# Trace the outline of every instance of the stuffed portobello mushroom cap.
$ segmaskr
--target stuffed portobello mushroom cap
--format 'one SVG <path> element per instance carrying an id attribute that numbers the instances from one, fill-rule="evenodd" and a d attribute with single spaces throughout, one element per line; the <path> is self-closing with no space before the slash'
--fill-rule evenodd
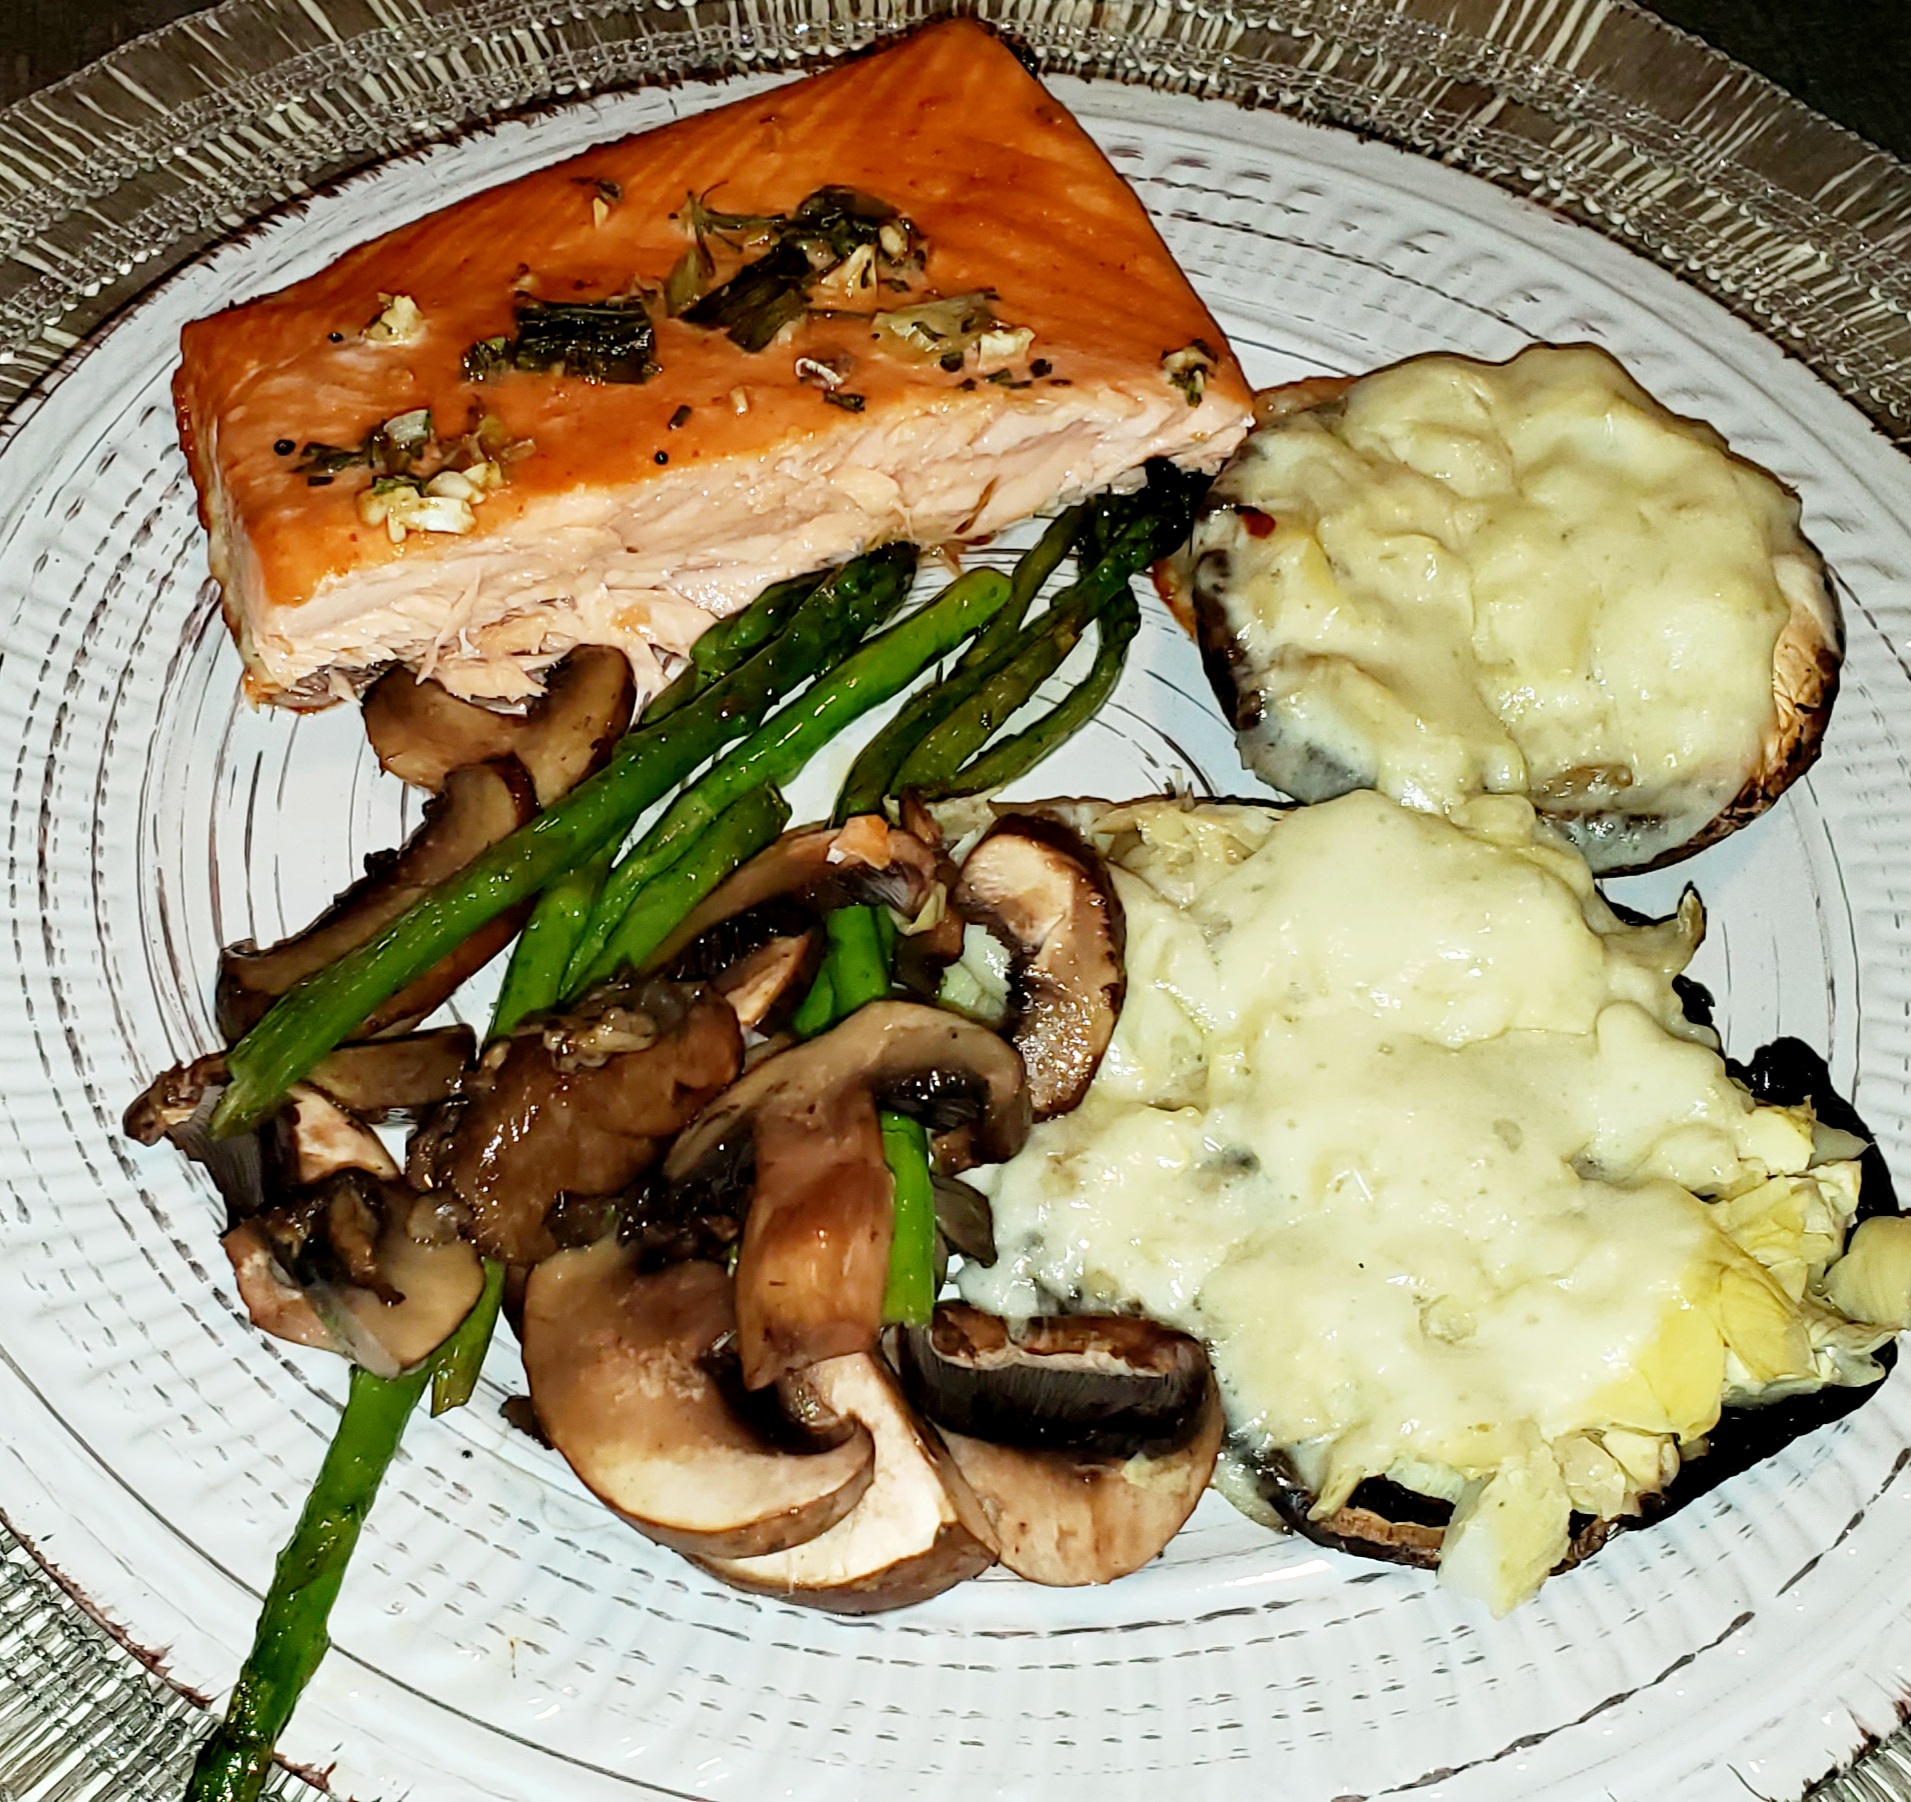
<path id="1" fill-rule="evenodd" d="M 1259 428 L 1216 480 L 1187 548 L 1159 569 L 1162 590 L 1198 637 L 1209 676 L 1253 772 L 1305 803 L 1369 786 L 1413 806 L 1444 812 L 1480 793 L 1525 793 L 1601 874 L 1635 873 L 1686 858 L 1760 815 L 1815 762 L 1837 688 L 1844 645 L 1840 612 L 1821 559 L 1799 530 L 1798 499 L 1773 476 L 1732 452 L 1713 427 L 1663 408 L 1608 353 L 1590 346 L 1533 346 L 1500 365 L 1449 355 L 1423 356 L 1361 378 L 1312 378 L 1259 396 Z"/>

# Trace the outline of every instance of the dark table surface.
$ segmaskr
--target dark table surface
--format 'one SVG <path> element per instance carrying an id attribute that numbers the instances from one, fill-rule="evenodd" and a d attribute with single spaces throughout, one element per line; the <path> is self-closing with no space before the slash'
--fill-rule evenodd
<path id="1" fill-rule="evenodd" d="M 1757 69 L 1837 121 L 1911 161 L 1911 0 L 1649 0 L 1655 11 Z M 0 0 L 0 105 L 62 77 L 131 38 L 200 8 L 204 0 Z"/>

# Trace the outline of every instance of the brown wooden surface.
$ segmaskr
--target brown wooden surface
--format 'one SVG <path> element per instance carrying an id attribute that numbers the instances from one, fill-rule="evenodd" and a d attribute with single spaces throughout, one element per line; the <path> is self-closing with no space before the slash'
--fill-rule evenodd
<path id="1" fill-rule="evenodd" d="M 1911 160 L 1911 0 L 1648 0 L 1662 16 L 1738 57 L 1844 125 Z M 133 37 L 200 8 L 201 0 L 0 0 L 0 105 L 62 77 Z"/>

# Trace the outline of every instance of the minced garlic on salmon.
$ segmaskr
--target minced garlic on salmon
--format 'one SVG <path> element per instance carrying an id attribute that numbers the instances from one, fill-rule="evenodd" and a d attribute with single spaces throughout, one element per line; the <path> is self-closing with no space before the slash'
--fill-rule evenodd
<path id="1" fill-rule="evenodd" d="M 972 539 L 1120 480 L 1152 456 L 1214 468 L 1249 426 L 1248 390 L 1220 334 L 1123 180 L 1072 118 L 982 26 L 957 20 L 793 85 L 591 151 L 402 227 L 288 289 L 186 327 L 175 388 L 180 428 L 212 541 L 211 559 L 255 699 L 318 707 L 391 662 L 428 670 L 457 693 L 506 701 L 534 692 L 541 669 L 580 642 L 624 647 L 642 680 L 771 581 L 901 536 L 927 543 Z M 819 195 L 848 195 L 864 240 L 811 283 L 802 307 L 758 350 L 695 318 L 695 303 L 765 251 L 764 219 L 788 218 Z M 609 347 L 596 362 L 520 354 L 520 341 L 579 304 Z"/>

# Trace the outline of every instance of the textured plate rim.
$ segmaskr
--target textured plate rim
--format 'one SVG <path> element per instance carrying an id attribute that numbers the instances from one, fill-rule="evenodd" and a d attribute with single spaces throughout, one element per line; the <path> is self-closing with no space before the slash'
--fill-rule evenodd
<path id="1" fill-rule="evenodd" d="M 32 241 L 21 233 L 18 209 L 0 205 L 0 406 L 0 437 L 98 341 L 97 328 L 124 304 L 145 294 L 168 269 L 225 237 L 238 236 L 270 214 L 359 167 L 499 117 L 570 97 L 582 90 L 560 83 L 541 98 L 499 107 L 451 127 L 423 128 L 369 156 L 319 169 L 278 195 L 262 187 L 240 221 L 194 225 L 155 259 L 119 270 L 116 280 L 96 258 L 111 253 L 104 242 L 92 246 L 96 259 L 77 280 L 67 277 L 66 307 L 26 337 L 9 336 L 22 319 L 21 296 L 32 291 L 19 272 L 32 266 Z M 1893 436 L 1902 439 L 1911 420 L 1911 375 L 1880 382 L 1875 354 L 1901 336 L 1911 349 L 1911 306 L 1899 316 L 1894 331 L 1856 336 L 1868 356 L 1853 364 L 1819 347 L 1802 328 L 1788 328 L 1782 283 L 1748 291 L 1731 265 L 1696 265 L 1674 240 L 1661 240 L 1589 188 L 1580 192 L 1542 168 L 1516 169 L 1476 146 L 1455 153 L 1448 144 L 1445 157 L 1543 203 L 1660 262 L 1728 306 L 1806 361 Z M 1911 271 L 1902 252 L 1882 242 L 1911 221 L 1911 173 L 1725 59 L 1623 1 L 1569 9 L 1587 15 L 1582 42 L 1561 41 L 1561 68 L 1574 68 L 1603 21 L 1648 28 L 1678 48 L 1680 70 L 1716 83 L 1730 77 L 1748 111 L 1767 110 L 1772 128 L 1793 145 L 1844 160 L 1847 183 L 1839 214 L 1866 214 L 1859 238 L 1876 249 L 1882 274 L 1873 291 L 1911 296 Z M 0 115 L 0 180 L 28 135 L 50 131 L 52 120 L 91 113 L 96 128 L 103 98 L 121 102 L 141 90 L 145 71 L 162 69 L 184 43 L 201 42 L 200 27 L 226 32 L 289 8 L 280 0 L 227 0 L 227 4 L 142 39 L 65 83 Z M 1130 56 L 1103 43 L 1084 52 L 1058 53 L 1042 60 L 1054 72 L 1102 75 L 1284 108 L 1329 123 L 1361 123 L 1335 114 L 1336 97 L 1304 90 L 1256 91 L 1241 84 L 1217 87 L 1214 69 L 1149 63 L 1145 49 Z M 920 14 L 906 6 L 881 17 L 851 22 L 837 18 L 817 29 L 810 49 L 797 56 L 763 54 L 654 66 L 650 81 L 676 81 L 688 73 L 718 75 L 811 62 L 911 22 Z M 1257 10 L 1257 18 L 1285 23 L 1297 37 L 1326 33 L 1352 16 L 1377 30 L 1376 7 L 1303 4 Z M 49 1584 L 16 1537 L 0 1525 L 0 1606 L 11 1623 L 13 1590 Z M 123 193 L 153 175 L 167 159 L 140 149 L 130 138 L 106 147 L 91 167 L 118 169 L 118 185 L 101 194 Z M 458 6 L 415 2 L 374 16 L 390 19 L 397 10 L 440 22 L 473 14 L 543 16 L 536 6 Z M 1898 1735 L 1863 1762 L 1864 1773 L 1896 1793 L 1911 1766 Z M 177 1733 L 193 1733 L 200 1718 L 188 1697 L 151 1678 L 161 1693 Z M 1387 10 L 1415 26 L 1443 28 L 1424 16 L 1437 12 L 1449 22 L 1474 9 L 1456 5 Z M 90 1620 L 82 1625 L 111 1652 L 130 1682 L 146 1674 L 133 1669 L 122 1640 Z M 1004 6 L 979 9 L 1026 34 L 1032 21 L 1027 9 Z M 1367 125 L 1380 136 L 1422 152 L 1440 147 L 1413 134 Z M 607 8 L 550 9 L 574 20 Z M 683 8 L 678 19 L 720 9 Z M 75 260 L 63 255 L 51 265 L 71 270 Z M 1095 9 L 1100 16 L 1124 14 L 1116 7 Z M 296 1785 L 273 1793 L 311 1794 Z M 1898 356 L 1899 371 L 1911 366 L 1911 357 Z"/>

